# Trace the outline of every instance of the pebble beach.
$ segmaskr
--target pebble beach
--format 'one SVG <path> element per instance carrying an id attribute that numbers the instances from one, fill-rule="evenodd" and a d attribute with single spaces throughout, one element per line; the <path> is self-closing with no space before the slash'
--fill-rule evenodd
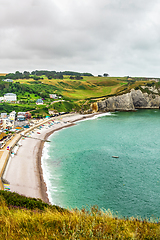
<path id="1" fill-rule="evenodd" d="M 77 121 L 93 116 L 92 114 L 88 115 L 83 115 L 76 113 L 72 114 L 63 115 L 58 117 L 48 119 L 48 121 L 42 121 L 38 127 L 32 129 L 25 134 L 26 137 L 22 137 L 13 149 L 12 153 L 9 160 L 4 173 L 2 177 L 9 182 L 9 187 L 11 192 L 16 192 L 22 195 L 29 197 L 37 198 L 41 199 L 45 202 L 50 203 L 47 194 L 47 188 L 43 178 L 43 170 L 41 164 L 41 159 L 44 142 L 50 135 L 59 130 L 65 127 L 72 126 Z"/>

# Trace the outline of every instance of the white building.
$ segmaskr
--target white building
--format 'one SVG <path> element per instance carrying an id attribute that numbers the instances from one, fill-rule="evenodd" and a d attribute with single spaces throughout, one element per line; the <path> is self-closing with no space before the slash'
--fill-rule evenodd
<path id="1" fill-rule="evenodd" d="M 6 93 L 4 96 L 4 101 L 6 102 L 10 102 L 15 101 L 13 102 L 17 101 L 17 97 L 16 94 L 10 93 Z"/>
<path id="2" fill-rule="evenodd" d="M 16 116 L 16 112 L 14 111 L 12 111 L 9 115 L 8 119 L 9 117 L 9 119 L 14 121 Z"/>
<path id="3" fill-rule="evenodd" d="M 37 105 L 42 105 L 43 104 L 43 100 L 42 99 L 38 99 L 36 102 Z"/>
<path id="4" fill-rule="evenodd" d="M 55 94 L 49 94 L 50 98 L 57 99 L 59 97 Z"/>
<path id="5" fill-rule="evenodd" d="M 14 128 L 14 121 L 13 121 L 8 118 L 4 118 L 6 119 L 2 119 L 3 123 L 3 129 L 12 128 Z"/>
<path id="6" fill-rule="evenodd" d="M 2 119 L 7 118 L 7 113 L 1 113 L 1 117 Z"/>
<path id="7" fill-rule="evenodd" d="M 9 82 L 13 82 L 13 80 L 11 79 L 5 79 L 2 81 Z"/>
<path id="8" fill-rule="evenodd" d="M 61 96 L 57 96 L 57 94 L 49 94 L 50 98 L 56 99 L 61 98 Z"/>

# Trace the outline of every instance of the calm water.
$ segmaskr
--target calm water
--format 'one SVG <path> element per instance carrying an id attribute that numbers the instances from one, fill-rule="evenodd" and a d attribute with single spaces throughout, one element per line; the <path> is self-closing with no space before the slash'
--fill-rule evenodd
<path id="1" fill-rule="evenodd" d="M 53 204 L 71 208 L 95 205 L 97 205 L 101 208 L 110 209 L 115 213 L 118 212 L 119 216 L 131 216 L 152 217 L 150 216 L 160 217 L 160 130 L 160 110 L 140 110 L 136 112 L 118 112 L 94 119 L 80 122 L 75 126 L 61 130 L 50 136 L 51 143 L 46 143 L 43 153 L 42 161 L 45 174 L 44 176 L 48 189 L 49 197 Z M 119 156 L 119 158 L 112 158 L 112 156 Z"/>

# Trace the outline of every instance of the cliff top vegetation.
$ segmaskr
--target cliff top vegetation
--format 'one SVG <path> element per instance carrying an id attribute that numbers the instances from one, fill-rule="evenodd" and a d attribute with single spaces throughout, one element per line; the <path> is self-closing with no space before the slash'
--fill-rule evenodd
<path id="1" fill-rule="evenodd" d="M 153 86 L 159 87 L 159 79 L 145 78 L 140 78 L 125 76 L 127 77 L 112 77 L 108 76 L 102 77 L 101 75 L 97 76 L 94 76 L 90 73 L 81 73 L 69 71 L 59 72 L 53 71 L 39 70 L 41 71 L 36 70 L 31 72 L 24 71 L 23 73 L 18 71 L 14 73 L 4 74 L 0 74 L 0 96 L 8 92 L 12 92 L 17 94 L 18 100 L 17 106 L 20 112 L 26 107 L 26 111 L 27 110 L 32 110 L 32 116 L 44 116 L 48 115 L 48 110 L 68 112 L 75 111 L 84 111 L 89 109 L 91 103 L 94 101 L 102 100 L 108 97 L 116 95 L 120 95 L 129 92 L 133 88 L 140 89 L 144 92 L 151 92 L 149 86 Z M 38 98 L 43 98 L 44 102 L 44 108 L 38 106 L 37 107 L 35 103 Z M 49 94 L 54 94 L 62 97 L 58 104 L 56 100 L 49 98 Z M 0 103 L 0 112 L 3 112 L 7 107 Z M 8 82 L 2 81 L 6 79 L 12 79 L 14 82 Z M 142 88 L 142 86 L 148 86 L 147 88 Z M 30 108 L 28 109 L 28 105 Z"/>
<path id="2" fill-rule="evenodd" d="M 156 223 L 145 220 L 134 218 L 119 218 L 115 216 L 109 211 L 101 210 L 96 206 L 91 207 L 89 210 L 85 209 L 78 210 L 78 209 L 67 210 L 56 206 L 49 205 L 37 199 L 28 198 L 17 194 L 3 191 L 0 191 L 0 239 L 41 239 L 160 239 L 160 227 L 159 220 L 155 219 Z"/>

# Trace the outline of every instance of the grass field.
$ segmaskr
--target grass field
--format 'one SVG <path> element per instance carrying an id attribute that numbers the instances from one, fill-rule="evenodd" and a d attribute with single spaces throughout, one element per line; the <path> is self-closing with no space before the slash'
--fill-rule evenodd
<path id="1" fill-rule="evenodd" d="M 31 239 L 35 240 L 40 239 L 82 239 L 80 240 L 90 239 L 160 239 L 160 224 L 158 219 L 153 219 L 153 223 L 146 220 L 133 218 L 126 218 L 120 219 L 108 210 L 101 210 L 96 206 L 94 206 L 87 210 L 88 209 L 76 210 L 78 209 L 69 210 L 63 209 L 57 206 L 48 205 L 39 200 L 25 197 L 17 194 L 4 191 L 0 191 L 0 198 L 0 239 L 11 239 L 15 240 L 24 239 Z"/>
<path id="2" fill-rule="evenodd" d="M 64 76 L 64 79 L 53 79 L 49 80 L 46 76 L 41 76 L 44 78 L 41 80 L 41 84 L 47 84 L 52 85 L 57 87 L 62 96 L 72 99 L 76 100 L 80 100 L 90 98 L 95 98 L 105 96 L 112 94 L 115 94 L 120 87 L 127 84 L 126 78 L 122 78 L 116 79 L 118 78 L 104 77 L 83 77 L 83 79 L 79 80 L 71 80 L 68 76 Z M 31 82 L 35 82 L 35 80 L 31 79 L 21 79 L 14 81 L 17 82 L 30 84 Z"/>
<path id="3" fill-rule="evenodd" d="M 8 74 L 4 73 L 0 73 L 0 76 L 6 76 Z"/>

